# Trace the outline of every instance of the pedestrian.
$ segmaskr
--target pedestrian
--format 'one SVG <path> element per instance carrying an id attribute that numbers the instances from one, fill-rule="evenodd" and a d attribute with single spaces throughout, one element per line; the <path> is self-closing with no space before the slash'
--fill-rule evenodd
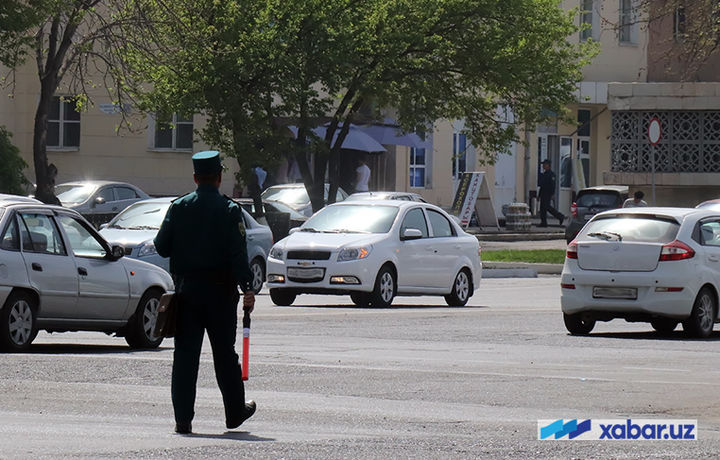
<path id="1" fill-rule="evenodd" d="M 251 400 L 246 402 L 241 369 L 235 347 L 237 326 L 238 284 L 244 288 L 243 309 L 251 312 L 254 307 L 254 295 L 250 285 L 252 277 L 247 260 L 247 249 L 241 211 L 238 205 L 219 192 L 222 176 L 222 166 L 218 151 L 206 151 L 193 154 L 194 180 L 197 185 L 196 191 L 174 200 L 153 243 L 159 255 L 170 258 L 170 271 L 173 276 L 179 306 L 176 331 L 171 390 L 177 433 L 191 434 L 200 355 L 205 331 L 208 335 L 212 349 L 216 377 L 223 399 L 227 429 L 236 428 L 254 414 L 257 405 Z"/>
<path id="2" fill-rule="evenodd" d="M 365 192 L 369 191 L 368 185 L 371 173 L 371 171 L 364 158 L 359 159 L 359 165 L 356 169 L 355 192 Z"/>
<path id="3" fill-rule="evenodd" d="M 633 198 L 629 198 L 625 200 L 622 207 L 624 208 L 641 207 L 646 207 L 649 205 L 643 199 L 645 194 L 641 190 L 637 190 L 634 194 Z"/>
<path id="4" fill-rule="evenodd" d="M 555 193 L 556 185 L 556 175 L 551 169 L 551 164 L 550 160 L 546 159 L 542 161 L 543 172 L 540 175 L 538 183 L 539 188 L 540 206 L 540 218 L 541 220 L 540 227 L 547 227 L 547 214 L 548 212 L 558 219 L 561 226 L 565 218 L 565 217 L 562 213 L 558 211 L 551 205 L 551 201 Z"/>

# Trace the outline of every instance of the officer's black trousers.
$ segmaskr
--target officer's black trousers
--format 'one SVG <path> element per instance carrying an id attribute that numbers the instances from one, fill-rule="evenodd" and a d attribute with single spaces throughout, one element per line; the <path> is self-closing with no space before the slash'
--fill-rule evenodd
<path id="1" fill-rule="evenodd" d="M 245 409 L 245 399 L 241 368 L 235 350 L 237 323 L 237 306 L 240 295 L 231 293 L 222 285 L 209 283 L 202 289 L 194 289 L 189 292 L 181 292 L 179 296 L 180 306 L 176 333 L 171 391 L 176 423 L 186 423 L 193 420 L 199 361 L 205 330 L 207 330 L 212 349 L 216 378 L 223 397 L 226 420 L 236 419 Z"/>

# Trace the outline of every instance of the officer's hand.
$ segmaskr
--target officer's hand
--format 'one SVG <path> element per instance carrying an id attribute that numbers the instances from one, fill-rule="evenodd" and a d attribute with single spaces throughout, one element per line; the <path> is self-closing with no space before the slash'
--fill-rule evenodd
<path id="1" fill-rule="evenodd" d="M 248 290 L 248 291 L 244 293 L 243 300 L 243 309 L 244 311 L 248 311 L 250 313 L 254 310 L 255 300 L 255 295 L 253 291 Z"/>

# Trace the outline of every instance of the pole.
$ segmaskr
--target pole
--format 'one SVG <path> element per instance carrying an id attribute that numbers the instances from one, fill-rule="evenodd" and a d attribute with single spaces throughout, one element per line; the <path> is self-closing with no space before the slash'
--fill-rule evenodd
<path id="1" fill-rule="evenodd" d="M 656 162 L 656 154 L 657 146 L 652 144 L 651 153 L 651 186 L 652 202 L 652 206 L 656 206 L 656 195 L 655 184 Z"/>
<path id="2" fill-rule="evenodd" d="M 249 376 L 249 346 L 250 324 L 250 315 L 249 311 L 245 310 L 243 317 L 243 343 L 242 368 L 242 380 L 244 381 L 248 380 Z"/>

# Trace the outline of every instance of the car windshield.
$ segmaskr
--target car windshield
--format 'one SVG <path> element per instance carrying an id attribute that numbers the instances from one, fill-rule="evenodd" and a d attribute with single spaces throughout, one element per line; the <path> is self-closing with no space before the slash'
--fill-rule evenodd
<path id="1" fill-rule="evenodd" d="M 589 222 L 582 230 L 577 239 L 590 240 L 595 239 L 631 242 L 668 243 L 675 239 L 680 227 L 678 223 L 671 219 L 659 216 L 630 214 L 602 217 Z"/>
<path id="2" fill-rule="evenodd" d="M 57 197 L 63 205 L 72 204 L 77 204 L 85 202 L 96 188 L 94 185 L 84 184 L 64 184 L 55 186 L 55 193 Z"/>
<path id="3" fill-rule="evenodd" d="M 324 208 L 313 216 L 301 227 L 301 231 L 315 232 L 348 233 L 388 233 L 398 213 L 398 208 L 393 206 L 334 205 Z"/>
<path id="4" fill-rule="evenodd" d="M 278 187 L 280 188 L 269 188 L 262 193 L 262 198 L 265 200 L 280 201 L 286 203 L 299 205 L 300 204 L 308 203 L 310 200 L 305 188 L 301 187 L 284 188 Z"/>
<path id="5" fill-rule="evenodd" d="M 132 205 L 119 214 L 108 224 L 108 228 L 123 229 L 148 230 L 159 229 L 171 203 L 169 202 L 163 202 L 161 203 L 139 203 Z"/>
<path id="6" fill-rule="evenodd" d="M 578 207 L 602 207 L 611 208 L 617 206 L 617 193 L 610 191 L 591 191 L 593 192 L 580 193 L 576 201 Z"/>

